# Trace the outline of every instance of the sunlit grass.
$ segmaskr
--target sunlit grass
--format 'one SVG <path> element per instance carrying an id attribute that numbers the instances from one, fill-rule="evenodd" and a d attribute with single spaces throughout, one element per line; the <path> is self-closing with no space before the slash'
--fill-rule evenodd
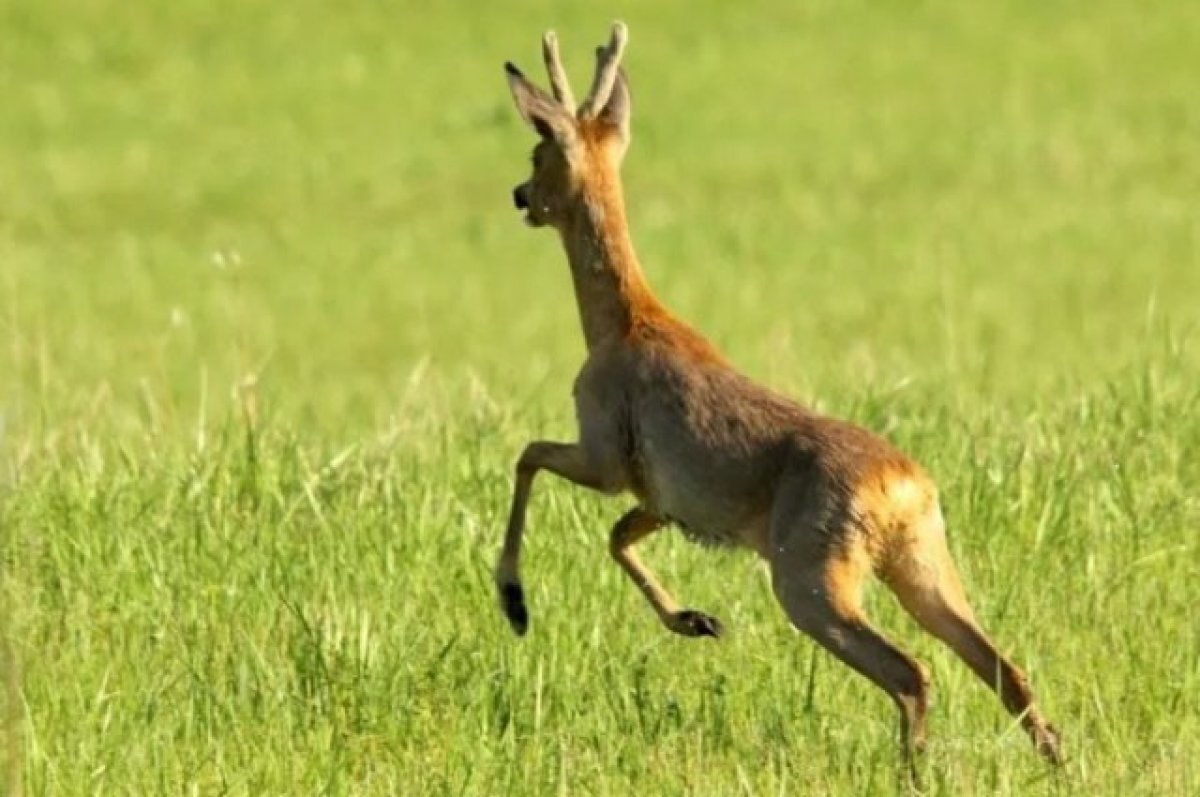
<path id="1" fill-rule="evenodd" d="M 606 554 L 607 529 L 627 506 L 543 479 L 534 490 L 525 571 L 533 628 L 518 642 L 496 608 L 490 580 L 515 457 L 526 440 L 573 435 L 570 384 L 583 352 L 565 265 L 554 237 L 523 228 L 506 197 L 527 168 L 529 138 L 512 113 L 499 66 L 510 58 L 537 73 L 539 31 L 555 24 L 577 83 L 612 15 L 630 22 L 635 138 L 626 177 L 634 236 L 653 285 L 752 374 L 817 406 L 879 430 L 921 460 L 940 482 L 956 555 L 983 624 L 1030 674 L 1048 716 L 1064 730 L 1069 763 L 1053 774 L 971 674 L 876 590 L 871 613 L 934 673 L 930 750 L 922 766 L 930 794 L 1191 794 L 1200 786 L 1200 628 L 1194 620 L 1200 517 L 1199 114 L 1190 64 L 1200 40 L 1200 16 L 1190 5 L 1060 4 L 735 4 L 664 2 L 623 9 L 344 4 L 183 3 L 157 8 L 90 0 L 66 6 L 15 2 L 1 8 L 0 89 L 0 456 L 7 673 L 20 698 L 4 700 L 26 794 L 860 794 L 898 791 L 894 712 L 885 698 L 788 628 L 751 556 L 699 550 L 668 534 L 645 543 L 645 558 L 684 604 L 719 615 L 731 632 L 718 644 L 669 636 Z"/>

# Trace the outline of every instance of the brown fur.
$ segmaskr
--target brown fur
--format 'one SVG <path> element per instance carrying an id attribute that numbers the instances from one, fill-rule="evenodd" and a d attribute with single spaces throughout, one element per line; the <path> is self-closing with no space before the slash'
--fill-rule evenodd
<path id="1" fill-rule="evenodd" d="M 1048 760 L 1059 761 L 1058 735 L 1037 711 L 1024 675 L 996 649 L 975 621 L 948 550 L 935 485 L 917 464 L 884 441 L 855 425 L 821 416 L 757 384 L 737 372 L 705 338 L 670 313 L 648 287 L 629 237 L 618 167 L 629 142 L 630 99 L 626 79 L 618 64 L 625 33 L 620 25 L 608 47 L 599 50 L 598 77 L 577 114 L 558 100 L 571 96 L 551 33 L 543 50 L 556 95 L 552 98 L 508 65 L 509 81 L 519 111 L 543 138 L 534 151 L 534 176 L 515 190 L 514 199 L 532 226 L 552 226 L 559 232 L 571 270 L 588 355 L 573 388 L 580 432 L 577 443 L 531 442 L 518 461 L 512 508 L 496 575 L 503 606 L 517 633 L 524 633 L 529 621 L 517 570 L 528 499 L 534 475 L 544 469 L 577 484 L 610 494 L 632 492 L 638 503 L 612 529 L 611 555 L 641 590 L 668 630 L 691 636 L 717 636 L 722 629 L 715 617 L 681 608 L 631 549 L 638 541 L 673 522 L 698 542 L 752 548 L 770 565 L 774 593 L 793 624 L 888 693 L 900 709 L 903 748 L 908 756 L 923 743 L 928 681 L 924 668 L 871 626 L 863 612 L 861 594 L 865 578 L 875 572 L 922 625 L 945 642 L 998 694 Z"/>

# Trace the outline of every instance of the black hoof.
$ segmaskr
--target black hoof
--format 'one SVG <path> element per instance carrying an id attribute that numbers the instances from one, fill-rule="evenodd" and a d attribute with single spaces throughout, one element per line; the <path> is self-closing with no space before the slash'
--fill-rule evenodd
<path id="1" fill-rule="evenodd" d="M 722 624 L 716 617 L 694 610 L 682 610 L 675 615 L 674 630 L 684 635 L 694 637 L 708 637 L 719 638 L 724 632 Z"/>
<path id="2" fill-rule="evenodd" d="M 525 604 L 522 587 L 515 583 L 508 583 L 499 586 L 501 605 L 516 635 L 522 636 L 527 632 L 529 621 L 528 612 Z"/>

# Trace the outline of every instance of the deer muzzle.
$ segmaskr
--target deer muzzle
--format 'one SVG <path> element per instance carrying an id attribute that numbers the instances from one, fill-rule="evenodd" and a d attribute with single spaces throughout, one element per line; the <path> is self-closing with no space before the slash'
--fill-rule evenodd
<path id="1" fill-rule="evenodd" d="M 528 184 L 524 183 L 515 187 L 512 194 L 514 206 L 519 210 L 529 210 L 528 191 Z"/>

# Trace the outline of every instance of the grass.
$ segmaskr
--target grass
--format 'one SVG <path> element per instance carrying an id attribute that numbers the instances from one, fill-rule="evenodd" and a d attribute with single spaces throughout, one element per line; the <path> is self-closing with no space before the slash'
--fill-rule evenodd
<path id="1" fill-rule="evenodd" d="M 546 480 L 535 488 L 525 570 L 534 627 L 517 642 L 496 609 L 490 583 L 516 455 L 526 440 L 573 435 L 569 385 L 583 353 L 565 266 L 553 236 L 525 230 L 507 203 L 532 143 L 512 112 L 499 65 L 509 57 L 536 73 L 539 31 L 555 24 L 578 85 L 611 16 L 630 22 L 635 141 L 625 171 L 635 237 L 654 286 L 755 377 L 884 433 L 925 463 L 941 482 L 955 550 L 982 621 L 1024 667 L 1068 744 L 1069 764 L 1052 774 L 965 668 L 876 593 L 872 615 L 933 669 L 932 747 L 922 766 L 930 794 L 1191 794 L 1200 789 L 1200 628 L 1194 620 L 1200 473 L 1200 162 L 1194 72 L 1200 17 L 1193 3 L 825 3 L 662 2 L 622 8 L 344 3 L 128 3 L 11 1 L 0 8 L 0 407 L 8 785 L 29 794 L 856 794 L 898 792 L 894 713 L 885 699 L 789 629 L 750 556 L 701 551 L 668 534 L 647 542 L 645 556 L 684 604 L 716 613 L 731 631 L 719 644 L 669 636 L 606 555 L 606 530 L 625 507 Z"/>

